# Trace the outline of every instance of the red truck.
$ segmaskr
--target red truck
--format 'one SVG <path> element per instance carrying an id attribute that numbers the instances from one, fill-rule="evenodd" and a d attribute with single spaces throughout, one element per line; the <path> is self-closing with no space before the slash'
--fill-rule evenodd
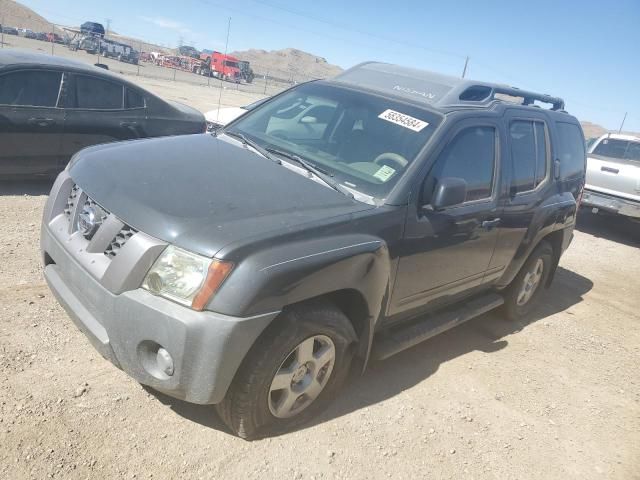
<path id="1" fill-rule="evenodd" d="M 215 51 L 211 53 L 202 53 L 199 58 L 205 62 L 196 73 L 207 76 L 211 76 L 229 81 L 240 82 L 242 77 L 239 65 L 239 60 L 235 57 Z"/>

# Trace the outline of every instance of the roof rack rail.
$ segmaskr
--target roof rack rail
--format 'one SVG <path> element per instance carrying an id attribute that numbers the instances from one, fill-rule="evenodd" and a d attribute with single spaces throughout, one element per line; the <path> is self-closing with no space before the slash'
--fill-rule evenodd
<path id="1" fill-rule="evenodd" d="M 495 94 L 502 94 L 517 97 L 523 97 L 523 105 L 532 105 L 536 100 L 545 103 L 552 105 L 552 110 L 564 110 L 565 106 L 565 102 L 562 98 L 549 96 L 551 95 L 537 93 L 520 89 L 516 87 L 497 85 L 493 87 L 491 98 L 495 99 Z"/>

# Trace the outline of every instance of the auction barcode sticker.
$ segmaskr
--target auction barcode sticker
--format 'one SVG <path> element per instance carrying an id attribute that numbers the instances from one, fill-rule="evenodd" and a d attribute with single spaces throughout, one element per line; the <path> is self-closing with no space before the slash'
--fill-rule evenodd
<path id="1" fill-rule="evenodd" d="M 429 123 L 421 120 L 399 112 L 389 109 L 386 110 L 377 117 L 384 120 L 385 120 L 404 127 L 419 133 L 423 129 L 429 125 Z"/>

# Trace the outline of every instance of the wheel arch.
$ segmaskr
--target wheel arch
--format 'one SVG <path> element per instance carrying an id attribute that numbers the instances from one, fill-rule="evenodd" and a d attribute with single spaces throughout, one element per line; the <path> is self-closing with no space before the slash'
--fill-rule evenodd
<path id="1" fill-rule="evenodd" d="M 391 263 L 387 246 L 381 239 L 369 236 L 348 236 L 308 240 L 298 244 L 280 245 L 274 250 L 263 251 L 239 264 L 218 293 L 214 297 L 210 310 L 236 316 L 245 317 L 267 312 L 282 312 L 300 304 L 322 300 L 331 303 L 349 319 L 356 334 L 357 346 L 356 357 L 366 362 L 376 324 L 382 313 L 388 293 L 391 274 Z M 278 316 L 271 322 L 277 324 Z"/>

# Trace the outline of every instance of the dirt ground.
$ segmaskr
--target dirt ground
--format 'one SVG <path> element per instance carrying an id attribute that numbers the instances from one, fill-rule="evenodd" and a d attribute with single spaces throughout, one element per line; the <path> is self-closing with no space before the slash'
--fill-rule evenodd
<path id="1" fill-rule="evenodd" d="M 363 377 L 354 377 L 328 410 L 313 423 L 293 433 L 250 443 L 229 435 L 210 407 L 190 405 L 144 389 L 101 357 L 81 335 L 48 290 L 42 275 L 38 246 L 41 213 L 50 183 L 0 182 L 0 479 L 36 478 L 196 478 L 371 479 L 375 478 L 526 479 L 640 479 L 640 240 L 640 225 L 582 212 L 577 232 L 538 314 L 514 325 L 492 312 L 387 360 L 372 365 Z M 218 88 L 154 79 L 137 79 L 142 85 L 158 93 L 205 110 L 218 104 Z M 246 104 L 245 92 L 223 91 L 225 105 Z"/>
<path id="2" fill-rule="evenodd" d="M 44 281 L 38 255 L 39 220 L 49 184 L 4 183 L 0 200 L 0 305 L 0 478 L 288 478 L 292 479 L 371 478 L 445 478 L 520 479 L 525 478 L 640 479 L 640 296 L 640 226 L 583 212 L 577 233 L 538 315 L 514 325 L 495 314 L 487 314 L 386 361 L 372 365 L 363 377 L 355 377 L 324 415 L 301 430 L 274 438 L 249 443 L 229 435 L 210 407 L 190 405 L 146 390 L 98 355 L 53 298 Z"/>

